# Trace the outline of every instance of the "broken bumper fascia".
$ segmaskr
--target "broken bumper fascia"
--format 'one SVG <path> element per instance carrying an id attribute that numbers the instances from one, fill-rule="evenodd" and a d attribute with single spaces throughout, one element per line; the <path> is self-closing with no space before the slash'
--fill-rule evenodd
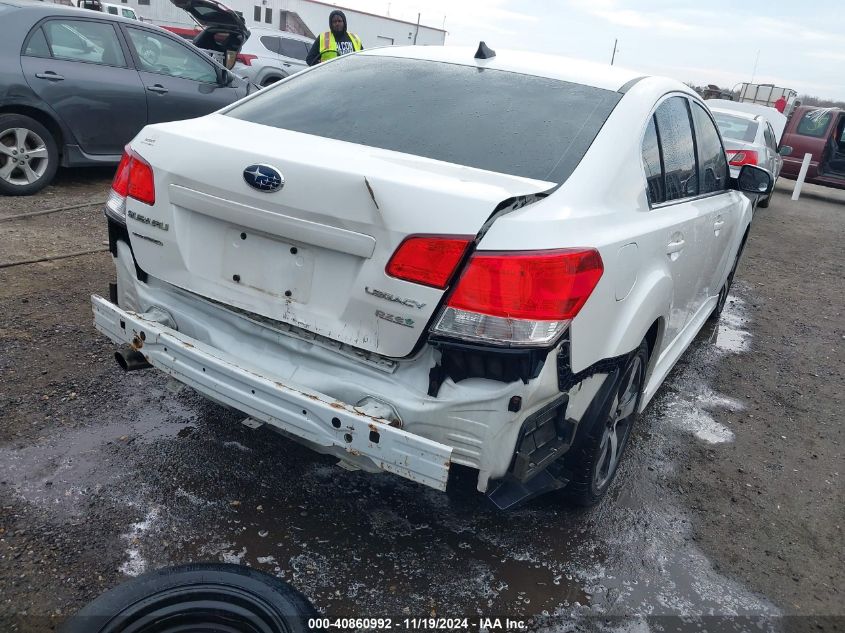
<path id="1" fill-rule="evenodd" d="M 381 469 L 442 491 L 446 488 L 451 460 L 451 447 L 388 425 L 388 421 L 362 414 L 352 406 L 317 392 L 280 381 L 269 375 L 243 368 L 228 354 L 181 333 L 147 315 L 124 310 L 98 295 L 91 295 L 95 327 L 115 342 L 134 345 L 152 365 L 214 400 L 221 402 L 311 444 L 344 452 L 354 459 L 366 457 Z"/>

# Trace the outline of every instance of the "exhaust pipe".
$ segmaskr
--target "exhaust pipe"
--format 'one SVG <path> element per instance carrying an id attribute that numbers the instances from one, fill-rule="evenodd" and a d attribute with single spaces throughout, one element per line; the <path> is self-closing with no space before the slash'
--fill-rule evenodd
<path id="1" fill-rule="evenodd" d="M 120 367 L 127 372 L 151 368 L 152 366 L 140 352 L 130 348 L 126 348 L 115 352 L 115 359 Z"/>

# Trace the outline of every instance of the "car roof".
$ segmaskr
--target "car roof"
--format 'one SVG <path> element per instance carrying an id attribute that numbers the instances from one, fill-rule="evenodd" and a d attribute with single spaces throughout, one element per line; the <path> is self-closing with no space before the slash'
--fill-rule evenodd
<path id="1" fill-rule="evenodd" d="M 618 91 L 634 81 L 646 77 L 644 73 L 606 64 L 548 54 L 496 49 L 496 56 L 489 59 L 474 59 L 476 48 L 457 46 L 390 46 L 366 50 L 358 54 L 367 55 L 407 58 L 451 63 L 488 68 L 555 79 L 609 90 Z"/>
<path id="2" fill-rule="evenodd" d="M 752 121 L 756 121 L 761 118 L 761 115 L 727 108 L 710 108 L 711 112 L 717 113 L 716 112 L 728 114 L 734 116 L 748 120 Z"/>
<path id="3" fill-rule="evenodd" d="M 127 18 L 121 16 L 79 7 L 63 5 L 37 0 L 0 0 L 0 4 L 2 4 L 48 15 L 83 17 L 85 16 L 94 17 L 101 19 L 121 21 L 138 25 L 139 21 Z M 133 9 L 135 8 L 127 5 L 114 5 L 122 8 L 124 7 Z M 144 26 L 152 26 L 148 23 L 143 23 Z"/>
<path id="4" fill-rule="evenodd" d="M 250 28 L 250 33 L 255 32 L 264 35 L 268 35 L 285 36 L 283 37 L 309 42 L 313 42 L 315 38 L 313 38 L 296 33 L 281 30 L 277 28 L 255 26 Z"/>

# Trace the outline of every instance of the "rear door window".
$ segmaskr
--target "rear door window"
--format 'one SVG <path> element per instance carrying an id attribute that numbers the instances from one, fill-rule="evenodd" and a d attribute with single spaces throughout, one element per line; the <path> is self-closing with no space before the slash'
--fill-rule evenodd
<path id="1" fill-rule="evenodd" d="M 110 23 L 82 20 L 51 20 L 43 25 L 44 32 L 53 57 L 57 59 L 95 63 L 122 67 L 126 66 L 125 58 L 114 27 Z"/>
<path id="2" fill-rule="evenodd" d="M 209 83 L 217 83 L 217 74 L 212 64 L 204 59 L 201 54 L 184 45 L 169 38 L 150 31 L 128 27 L 129 37 L 138 57 L 140 70 L 164 75 Z"/>
<path id="3" fill-rule="evenodd" d="M 692 108 L 698 157 L 700 194 L 705 194 L 719 192 L 726 189 L 728 178 L 728 168 L 725 151 L 715 125 L 706 111 L 700 104 L 692 101 Z"/>
<path id="4" fill-rule="evenodd" d="M 227 116 L 260 124 L 517 176 L 560 183 L 572 173 L 622 95 L 614 91 L 530 75 L 459 64 L 368 55 L 349 55 L 316 67 L 227 110 Z"/>
<path id="5" fill-rule="evenodd" d="M 698 195 L 699 191 L 695 146 L 687 99 L 682 96 L 667 98 L 655 111 L 655 117 L 663 157 L 665 202 Z"/>

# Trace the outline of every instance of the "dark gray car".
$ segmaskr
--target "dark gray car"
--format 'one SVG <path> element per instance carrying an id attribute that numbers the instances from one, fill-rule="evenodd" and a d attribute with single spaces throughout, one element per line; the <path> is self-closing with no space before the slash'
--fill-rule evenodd
<path id="1" fill-rule="evenodd" d="M 51 182 L 58 166 L 76 166 L 117 164 L 125 146 L 146 124 L 197 117 L 221 108 L 246 95 L 250 86 L 189 44 L 163 29 L 103 13 L 28 0 L 0 0 L 0 193 L 15 195 L 33 194 Z"/>

